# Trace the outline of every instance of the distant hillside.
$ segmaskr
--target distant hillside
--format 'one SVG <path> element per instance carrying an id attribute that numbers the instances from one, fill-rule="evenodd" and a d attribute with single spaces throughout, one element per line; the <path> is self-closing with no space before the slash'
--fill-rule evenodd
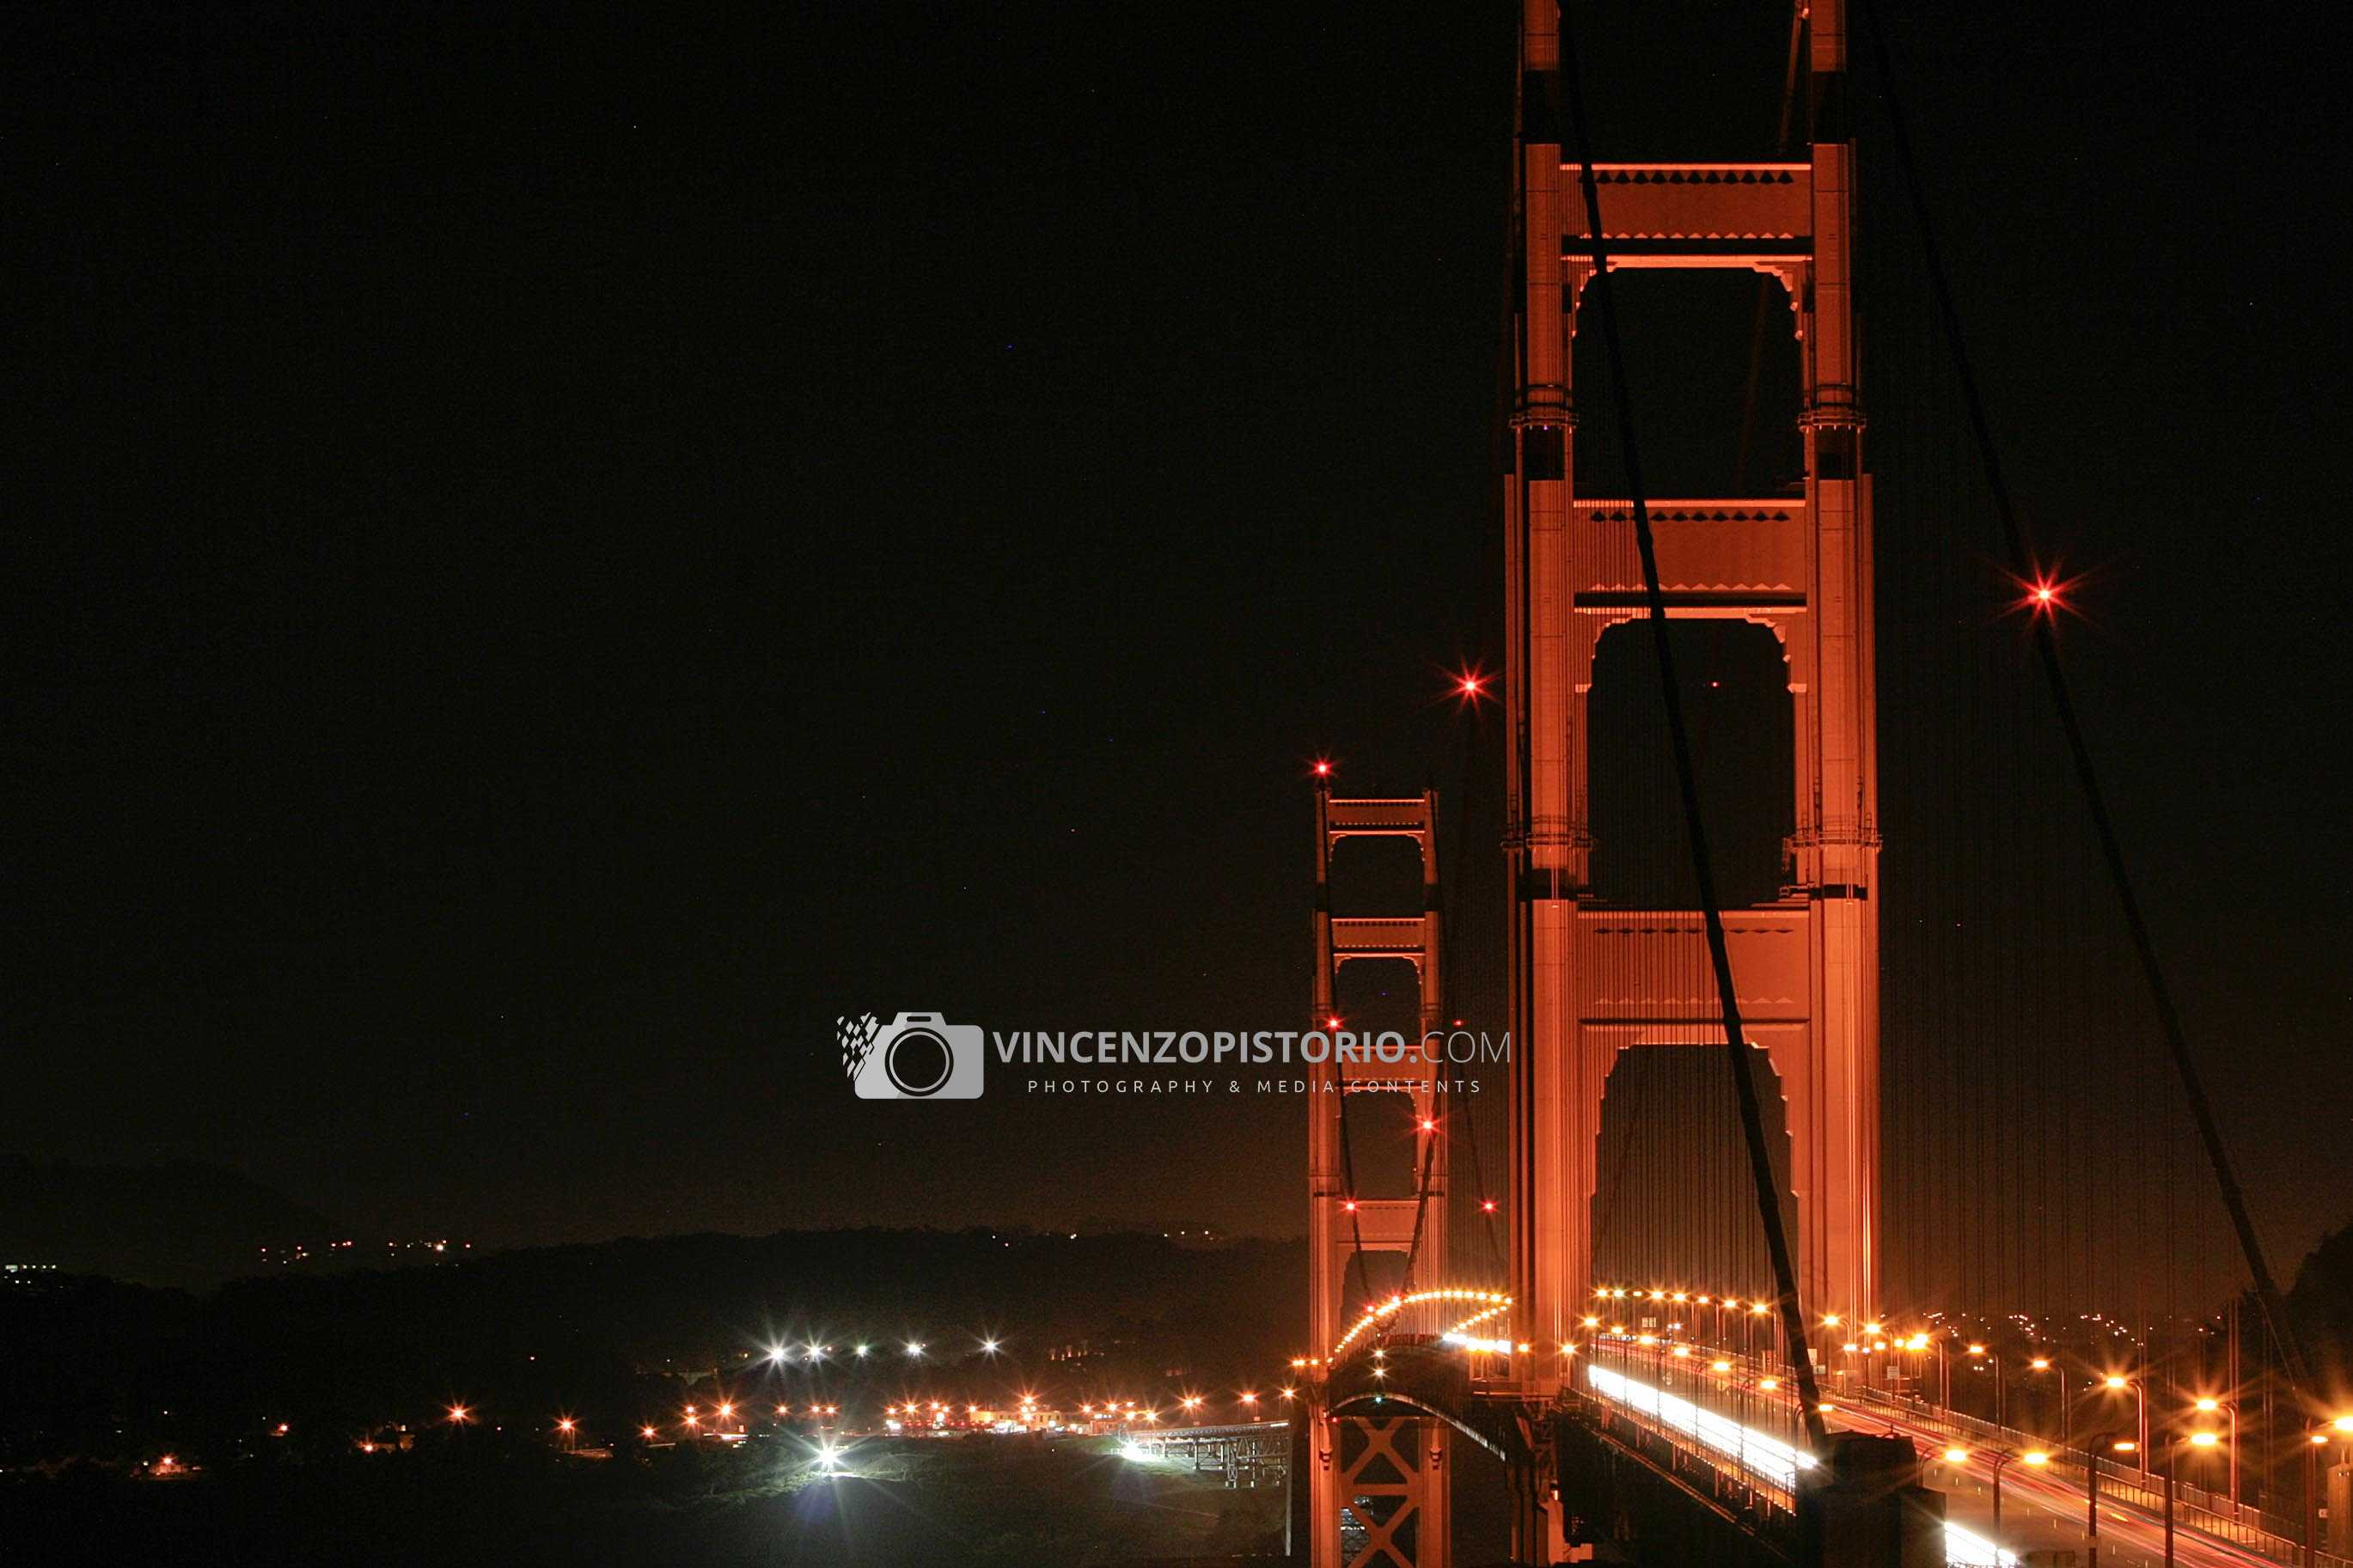
<path id="1" fill-rule="evenodd" d="M 54 1263 L 69 1272 L 103 1275 L 155 1285 L 202 1287 L 259 1270 L 259 1247 L 295 1241 L 322 1242 L 334 1237 L 334 1226 L 326 1216 L 226 1167 L 189 1162 L 129 1166 L 34 1162 L 19 1156 L 0 1156 L 0 1261 Z"/>
<path id="2" fill-rule="evenodd" d="M 568 1410 L 598 1434 L 674 1418 L 680 1402 L 714 1376 L 713 1395 L 826 1397 L 869 1418 L 886 1403 L 914 1396 L 999 1402 L 1023 1391 L 1071 1405 L 1115 1394 L 1166 1403 L 1184 1388 L 1219 1394 L 1272 1386 L 1303 1344 L 1306 1256 L 1298 1240 L 1193 1247 L 1155 1235 L 1067 1236 L 1007 1231 L 862 1230 L 638 1239 L 478 1256 L 444 1268 L 298 1272 L 233 1281 L 205 1299 L 83 1279 L 0 1291 L 0 1464 L 163 1450 L 221 1458 L 281 1422 L 293 1433 L 285 1448 L 342 1456 L 354 1433 L 391 1423 L 430 1424 L 451 1399 L 463 1396 L 493 1426 Z M 768 1347 L 784 1341 L 803 1349 L 791 1366 L 771 1366 Z M 806 1359 L 811 1343 L 829 1347 L 819 1366 Z"/>

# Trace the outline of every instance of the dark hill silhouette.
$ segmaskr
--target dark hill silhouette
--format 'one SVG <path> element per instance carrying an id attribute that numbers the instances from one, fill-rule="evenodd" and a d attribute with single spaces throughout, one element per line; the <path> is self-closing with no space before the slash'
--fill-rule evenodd
<path id="1" fill-rule="evenodd" d="M 142 1166 L 39 1163 L 19 1156 L 0 1157 L 0 1261 L 56 1264 L 61 1270 L 164 1286 L 205 1287 L 261 1268 L 260 1247 L 301 1243 L 322 1247 L 339 1237 L 329 1217 L 227 1167 L 182 1160 Z"/>

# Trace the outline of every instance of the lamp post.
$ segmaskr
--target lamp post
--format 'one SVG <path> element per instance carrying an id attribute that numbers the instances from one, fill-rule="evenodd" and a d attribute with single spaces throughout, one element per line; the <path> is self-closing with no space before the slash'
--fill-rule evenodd
<path id="1" fill-rule="evenodd" d="M 2036 1356 L 2030 1361 L 2030 1370 L 2036 1372 L 2055 1372 L 2058 1379 L 2058 1430 L 2049 1435 L 2052 1440 L 2064 1445 L 2069 1407 L 2066 1368 L 2052 1357 Z"/>
<path id="2" fill-rule="evenodd" d="M 1969 1357 L 1981 1360 L 1989 1358 L 1996 1381 L 1996 1391 L 1994 1421 L 1997 1426 L 2004 1425 L 2005 1405 L 2000 1353 L 1983 1343 L 1972 1342 L 1966 1347 Z"/>
<path id="3" fill-rule="evenodd" d="M 2088 1568 L 2098 1568 L 2098 1493 L 2099 1468 L 2102 1453 L 2125 1450 L 2135 1446 L 2117 1432 L 2106 1431 L 2095 1435 L 2086 1442 L 2086 1492 L 2087 1507 L 2085 1534 L 2088 1545 Z"/>
<path id="4" fill-rule="evenodd" d="M 2134 1393 L 2137 1402 L 2137 1466 L 2144 1474 L 2147 1473 L 2148 1430 L 2145 1387 L 2139 1379 L 2118 1374 L 2108 1374 L 2104 1380 L 2104 1387 L 2110 1392 L 2120 1392 L 2129 1389 Z"/>
<path id="5" fill-rule="evenodd" d="M 2229 1494 L 2235 1513 L 2240 1502 L 2240 1485 L 2238 1458 L 2238 1406 L 2234 1401 L 2201 1396 L 2195 1401 L 2195 1408 L 2200 1413 L 2211 1414 L 2218 1411 L 2227 1413 L 2229 1420 Z"/>
<path id="6" fill-rule="evenodd" d="M 1991 1500 L 1991 1532 L 1997 1558 L 2000 1555 L 2002 1481 L 2003 1468 L 2013 1462 L 2021 1462 L 2032 1468 L 2040 1468 L 2049 1463 L 2050 1454 L 2042 1449 L 2031 1449 L 2019 1454 L 2007 1449 L 1988 1449 L 1984 1456 L 1989 1467 Z M 1965 1466 L 1970 1457 L 1969 1449 L 1956 1446 L 1944 1450 L 1944 1459 L 1957 1468 Z"/>
<path id="7" fill-rule="evenodd" d="M 2303 1558 L 2304 1568 L 2313 1568 L 2316 1559 L 2319 1513 L 2317 1477 L 2319 1453 L 2331 1440 L 2353 1441 L 2353 1414 L 2348 1414 L 2308 1432 L 2306 1458 L 2305 1489 L 2306 1517 Z"/>
<path id="8" fill-rule="evenodd" d="M 2176 1455 L 2184 1445 L 2203 1448 L 2215 1447 L 2220 1440 L 2218 1435 L 2209 1430 L 2200 1429 L 2170 1437 L 2165 1445 L 2163 1520 L 2163 1562 L 2166 1568 L 2175 1568 Z"/>

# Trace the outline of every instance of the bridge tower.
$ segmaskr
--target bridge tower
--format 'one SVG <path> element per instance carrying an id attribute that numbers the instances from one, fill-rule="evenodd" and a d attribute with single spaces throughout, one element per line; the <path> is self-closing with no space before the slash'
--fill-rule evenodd
<path id="1" fill-rule="evenodd" d="M 1724 911 L 1737 994 L 1749 1042 L 1767 1054 L 1786 1102 L 1801 1294 L 1809 1310 L 1868 1312 L 1877 1307 L 1879 1189 L 1877 871 L 1871 487 L 1863 469 L 1852 288 L 1853 153 L 1845 113 L 1843 0 L 1811 0 L 1804 37 L 1810 148 L 1803 162 L 1596 165 L 1603 249 L 1613 274 L 1628 268 L 1727 268 L 1768 274 L 1787 289 L 1802 352 L 1803 495 L 1648 500 L 1669 614 L 1757 622 L 1780 641 L 1793 710 L 1795 808 L 1782 895 L 1771 904 Z M 1648 613 L 1630 500 L 1580 492 L 1571 342 L 1594 271 L 1592 237 L 1564 98 L 1557 0 L 1525 0 L 1517 153 L 1517 389 L 1506 479 L 1510 1028 L 1514 1038 L 1512 1284 L 1519 1339 L 1565 1344 L 1589 1290 L 1597 1149 L 1605 1085 L 1619 1051 L 1648 1046 L 1722 1043 L 1700 912 L 1603 907 L 1592 896 L 1587 715 L 1597 645 L 1607 629 Z"/>
<path id="2" fill-rule="evenodd" d="M 1350 1287 L 1369 1291 L 1362 1259 L 1401 1254 L 1419 1280 L 1443 1279 L 1447 1226 L 1442 1053 L 1424 1052 L 1417 1042 L 1401 1060 L 1340 1059 L 1336 1051 L 1311 1066 L 1309 1108 L 1311 1346 L 1326 1355 L 1345 1330 Z M 1311 1030 L 1335 1033 L 1336 975 L 1346 963 L 1377 960 L 1408 961 L 1417 971 L 1421 1038 L 1443 1026 L 1436 791 L 1405 798 L 1336 798 L 1321 776 L 1316 790 L 1314 1016 Z M 1309 1414 L 1307 1533 L 1311 1568 L 1443 1568 L 1451 1561 L 1446 1428 L 1428 1417 L 1329 1417 L 1318 1404 Z M 1330 870 L 1335 851 L 1351 837 L 1409 837 L 1420 853 L 1421 909 L 1388 916 L 1335 917 L 1331 913 Z M 1402 1194 L 1358 1192 L 1341 1118 L 1349 1096 L 1370 1095 L 1408 1113 L 1412 1163 L 1417 1187 Z"/>

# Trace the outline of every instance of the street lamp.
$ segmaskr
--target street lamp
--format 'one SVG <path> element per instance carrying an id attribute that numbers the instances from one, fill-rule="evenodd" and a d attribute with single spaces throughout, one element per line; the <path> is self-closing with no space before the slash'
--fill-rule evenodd
<path id="1" fill-rule="evenodd" d="M 2219 1411 L 2227 1413 L 2229 1420 L 2229 1494 L 2235 1511 L 2240 1502 L 2240 1486 L 2238 1458 L 2238 1407 L 2234 1401 L 2209 1397 L 2199 1397 L 2195 1402 L 2195 1409 L 2200 1413 L 2211 1414 Z"/>
<path id="2" fill-rule="evenodd" d="M 2094 1434 L 2085 1444 L 2086 1464 L 2086 1520 L 2085 1533 L 2088 1545 L 2089 1568 L 2098 1568 L 2098 1487 L 2101 1456 L 2104 1451 L 2119 1453 L 2137 1450 L 2137 1444 L 2113 1430 Z"/>
<path id="3" fill-rule="evenodd" d="M 2053 1441 L 2064 1444 L 2069 1418 L 2068 1374 L 2065 1366 L 2052 1357 L 2037 1355 L 2030 1360 L 2030 1370 L 2038 1373 L 2056 1371 L 2059 1395 L 2057 1431 L 2052 1435 Z"/>
<path id="4" fill-rule="evenodd" d="M 1991 1532 L 1997 1558 L 2000 1556 L 2002 1480 L 2003 1468 L 2011 1462 L 2021 1462 L 2039 1468 L 2048 1463 L 2050 1456 L 2042 1450 L 2029 1450 L 2022 1454 L 1997 1448 L 1987 1450 L 1984 1456 L 1989 1467 L 1991 1497 Z M 1946 1449 L 1943 1456 L 1947 1462 L 1957 1468 L 1966 1465 L 1971 1455 L 1968 1448 L 1957 1446 Z"/>
<path id="5" fill-rule="evenodd" d="M 1997 1426 L 2005 1425 L 2006 1404 L 2000 1353 L 1984 1343 L 1973 1342 L 1966 1347 L 1969 1357 L 1981 1360 L 1989 1359 L 1995 1378 L 1996 1397 L 1994 1421 Z"/>
<path id="6" fill-rule="evenodd" d="M 2112 1373 L 2105 1377 L 2103 1386 L 2108 1392 L 2115 1393 L 2131 1389 L 2137 1399 L 2137 1415 L 2136 1465 L 2144 1474 L 2147 1473 L 2147 1459 L 2148 1441 L 2148 1429 L 2145 1387 L 2139 1379 Z"/>
<path id="7" fill-rule="evenodd" d="M 2183 1445 L 2207 1449 L 2217 1446 L 2220 1441 L 2218 1435 L 2211 1430 L 2200 1429 L 2173 1436 L 2165 1446 L 2163 1521 L 2163 1562 L 2167 1568 L 2175 1568 L 2176 1454 Z"/>
<path id="8" fill-rule="evenodd" d="M 2306 1522 L 2303 1558 L 2304 1568 L 2314 1568 L 2318 1531 L 2318 1497 L 2317 1474 L 2319 1451 L 2332 1441 L 2353 1442 L 2353 1414 L 2337 1416 L 2333 1421 L 2313 1428 L 2307 1433 L 2305 1479 Z"/>

